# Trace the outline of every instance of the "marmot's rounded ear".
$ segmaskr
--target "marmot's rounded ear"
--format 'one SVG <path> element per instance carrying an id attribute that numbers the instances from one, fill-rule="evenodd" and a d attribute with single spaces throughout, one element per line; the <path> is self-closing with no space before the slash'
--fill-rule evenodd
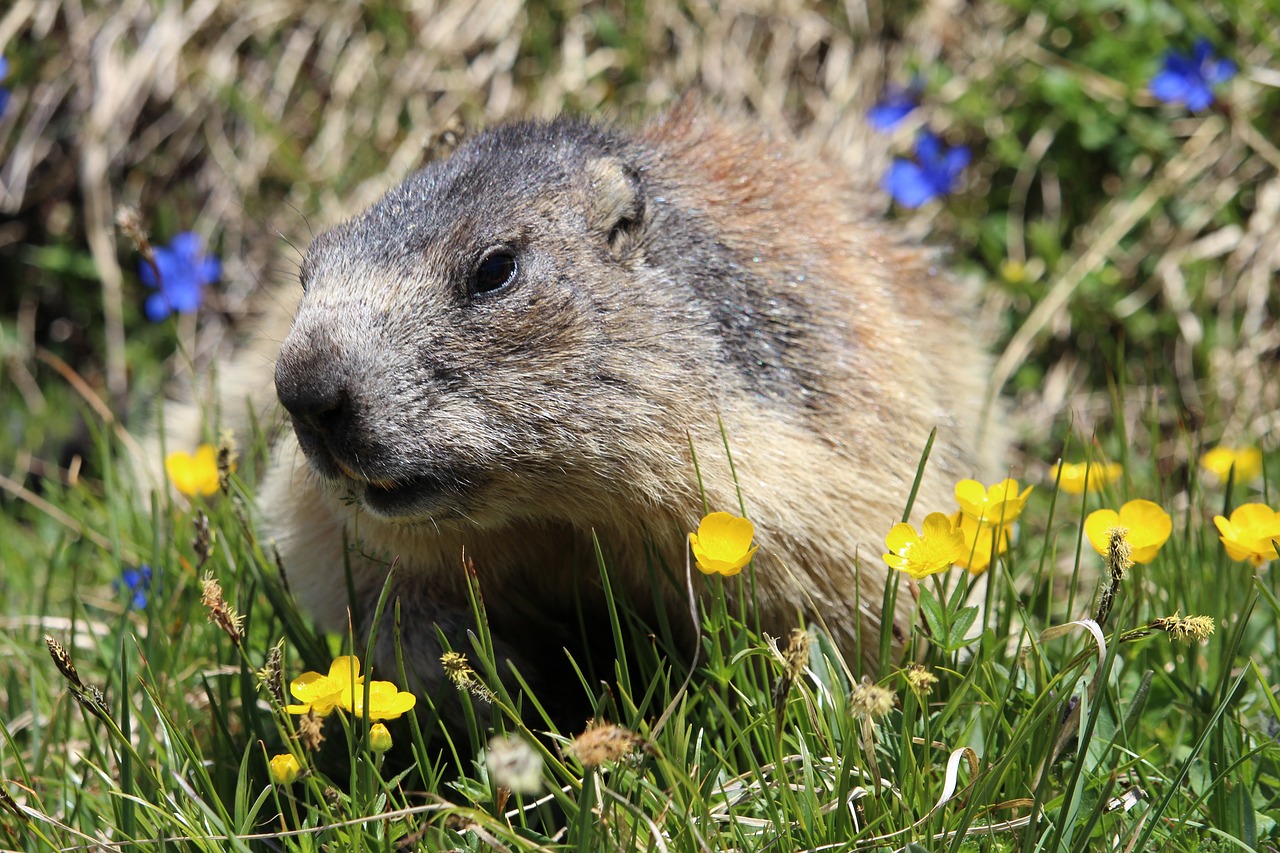
<path id="1" fill-rule="evenodd" d="M 643 223 L 645 212 L 645 199 L 639 177 L 635 170 L 614 157 L 601 157 L 587 161 L 586 170 L 590 184 L 587 218 L 589 227 L 603 237 L 612 255 L 619 260 L 628 253 Z"/>
<path id="2" fill-rule="evenodd" d="M 470 130 L 459 115 L 454 114 L 443 124 L 428 142 L 424 150 L 420 166 L 425 166 L 431 163 L 448 159 L 466 139 L 471 135 Z"/>

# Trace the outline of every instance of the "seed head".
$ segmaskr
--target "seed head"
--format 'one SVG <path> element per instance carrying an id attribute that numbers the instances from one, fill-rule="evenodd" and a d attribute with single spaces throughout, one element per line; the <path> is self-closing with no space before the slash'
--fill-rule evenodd
<path id="1" fill-rule="evenodd" d="M 1112 528 L 1108 532 L 1108 549 L 1106 557 L 1106 563 L 1111 575 L 1113 582 L 1117 582 L 1125 577 L 1126 572 L 1133 566 L 1132 548 L 1127 538 L 1129 532 L 1127 528 L 1117 526 Z"/>
<path id="2" fill-rule="evenodd" d="M 243 627 L 244 617 L 238 614 L 225 600 L 219 582 L 210 572 L 202 580 L 202 593 L 201 602 L 209 610 L 209 620 L 220 627 L 229 637 L 236 646 L 240 645 L 243 639 Z"/>
<path id="3" fill-rule="evenodd" d="M 581 734 L 562 750 L 565 755 L 575 757 L 584 767 L 594 768 L 606 763 L 613 762 L 630 755 L 645 745 L 644 740 L 626 728 L 598 720 L 592 720 Z"/>
<path id="4" fill-rule="evenodd" d="M 99 719 L 106 720 L 110 718 L 104 694 L 95 686 L 85 684 L 81 679 L 68 651 L 53 637 L 46 635 L 44 640 L 57 668 L 70 684 L 71 693 L 84 708 Z"/>
<path id="5" fill-rule="evenodd" d="M 491 702 L 494 694 L 480 680 L 464 654 L 450 651 L 443 653 L 440 660 L 446 676 L 460 689 L 468 691 L 474 696 L 486 702 Z"/>
<path id="6" fill-rule="evenodd" d="M 217 450 L 217 461 L 218 479 L 220 491 L 226 495 L 229 491 L 229 476 L 235 470 L 237 459 L 237 444 L 233 430 L 225 429 L 220 434 Z"/>
<path id="7" fill-rule="evenodd" d="M 75 688 L 83 690 L 85 686 L 81 680 L 73 661 L 63 645 L 51 636 L 45 635 L 44 640 L 58 670 Z"/>
<path id="8" fill-rule="evenodd" d="M 904 672 L 905 677 L 911 690 L 920 697 L 929 693 L 938 680 L 934 674 L 922 665 L 914 663 L 908 666 Z"/>
<path id="9" fill-rule="evenodd" d="M 310 710 L 299 717 L 297 725 L 299 742 L 309 751 L 316 751 L 325 738 L 322 731 L 323 725 L 323 718 L 314 711 Z"/>
<path id="10" fill-rule="evenodd" d="M 1151 627 L 1156 629 L 1165 631 L 1171 638 L 1189 645 L 1194 642 L 1203 641 L 1215 632 L 1215 623 L 1213 618 L 1208 616 L 1196 616 L 1180 617 L 1176 612 L 1173 616 L 1158 618 L 1152 621 Z"/>
<path id="11" fill-rule="evenodd" d="M 283 681 L 282 662 L 284 642 L 283 638 L 269 650 L 264 665 L 256 674 L 259 686 L 267 690 L 273 709 L 281 709 L 285 703 Z"/>
<path id="12" fill-rule="evenodd" d="M 808 664 L 814 636 L 806 629 L 796 628 L 791 631 L 787 647 L 783 652 L 787 678 L 792 681 L 800 677 Z"/>
<path id="13" fill-rule="evenodd" d="M 485 755 L 485 764 L 491 779 L 495 785 L 513 792 L 525 794 L 536 794 L 542 787 L 543 758 L 525 739 L 514 735 L 498 735 L 490 739 Z"/>
<path id="14" fill-rule="evenodd" d="M 850 707 L 853 714 L 864 719 L 875 719 L 883 716 L 893 709 L 896 697 L 893 692 L 870 681 L 868 677 L 864 676 L 861 683 L 854 688 L 850 696 Z"/>
<path id="15" fill-rule="evenodd" d="M 197 568 L 203 567 L 214 551 L 215 532 L 211 527 L 207 514 L 202 510 L 198 510 L 194 519 L 194 525 L 197 536 L 193 542 L 193 549 L 197 557 Z"/>

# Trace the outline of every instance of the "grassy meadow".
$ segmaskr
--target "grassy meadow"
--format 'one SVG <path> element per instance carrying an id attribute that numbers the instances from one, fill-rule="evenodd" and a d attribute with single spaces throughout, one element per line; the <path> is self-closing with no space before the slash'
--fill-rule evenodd
<path id="1" fill-rule="evenodd" d="M 978 0 L 972 3 L 640 2 L 190 0 L 11 0 L 0 16 L 0 528 L 0 849 L 860 851 L 1276 850 L 1280 848 L 1280 596 L 1274 543 L 1280 487 L 1280 10 L 1278 0 Z M 994 378 L 1014 433 L 1009 490 L 961 487 L 956 505 L 908 507 L 915 536 L 926 513 L 969 514 L 978 535 L 953 559 L 986 573 L 986 608 L 969 607 L 964 594 L 978 575 L 959 566 L 918 581 L 921 618 L 901 662 L 883 652 L 878 678 L 867 679 L 816 630 L 770 639 L 749 624 L 752 569 L 712 582 L 694 617 L 703 627 L 696 655 L 676 655 L 669 625 L 642 625 L 620 600 L 607 616 L 621 657 L 607 674 L 581 665 L 581 702 L 595 717 L 566 729 L 544 711 L 548 697 L 509 691 L 497 677 L 477 589 L 475 642 L 449 663 L 469 720 L 464 732 L 439 726 L 429 697 L 397 716 L 398 691 L 351 683 L 343 655 L 369 659 L 363 638 L 319 635 L 293 604 L 254 500 L 276 422 L 254 423 L 227 459 L 187 462 L 189 499 L 139 486 L 128 469 L 163 395 L 192 396 L 236 345 L 260 333 L 264 308 L 291 286 L 310 236 L 378 198 L 454 128 L 565 111 L 636 123 L 692 89 L 709 105 L 791 130 L 811 153 L 843 162 L 906 235 L 938 245 L 948 265 L 975 282 L 974 316 L 992 336 Z M 152 258 L 187 231 L 221 267 L 190 313 L 156 308 Z M 930 165 L 919 144 L 924 129 L 969 160 L 918 206 L 881 182 L 894 168 L 918 184 Z M 284 710 L 299 700 L 317 710 L 344 688 L 368 713 L 335 712 L 318 720 Z M 869 126 L 868 111 L 900 94 L 912 107 L 885 131 Z M 217 446 L 221 423 L 211 407 L 203 436 Z"/>

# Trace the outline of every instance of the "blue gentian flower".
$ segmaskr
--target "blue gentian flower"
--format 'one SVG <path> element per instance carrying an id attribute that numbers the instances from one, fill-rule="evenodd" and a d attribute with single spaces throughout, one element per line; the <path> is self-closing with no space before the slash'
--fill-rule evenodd
<path id="1" fill-rule="evenodd" d="M 882 98 L 867 112 L 868 122 L 873 129 L 882 133 L 891 132 L 913 111 L 919 106 L 920 88 L 917 83 L 909 87 L 890 85 L 886 90 Z"/>
<path id="2" fill-rule="evenodd" d="M 1215 100 L 1213 87 L 1233 77 L 1237 71 L 1237 65 L 1230 60 L 1216 57 L 1208 40 L 1201 38 L 1196 41 L 1191 56 L 1170 50 L 1164 54 L 1162 70 L 1154 76 L 1150 83 L 1150 90 L 1153 96 L 1162 102 L 1174 104 L 1185 104 L 1191 111 L 1200 111 L 1209 107 Z"/>
<path id="3" fill-rule="evenodd" d="M 145 305 L 145 314 L 153 322 L 162 321 L 174 312 L 193 313 L 199 308 L 202 287 L 220 278 L 221 266 L 218 258 L 202 254 L 202 243 L 199 236 L 191 232 L 182 232 L 173 237 L 168 247 L 154 248 L 155 269 L 144 260 L 140 263 L 139 272 L 142 283 L 158 291 L 149 296 Z"/>
<path id="4" fill-rule="evenodd" d="M 10 92 L 6 89 L 0 86 L 0 117 L 4 116 L 10 96 Z M 0 81 L 4 80 L 8 75 L 9 65 L 8 61 L 4 57 L 0 57 Z"/>
<path id="5" fill-rule="evenodd" d="M 132 593 L 132 606 L 136 609 L 144 609 L 147 603 L 147 595 L 151 588 L 152 570 L 149 565 L 144 564 L 136 568 L 127 568 L 123 570 L 120 577 L 112 584 L 116 589 Z"/>
<path id="6" fill-rule="evenodd" d="M 938 197 L 954 191 L 963 170 L 970 162 L 971 152 L 967 146 L 946 147 L 936 135 L 926 131 L 921 133 L 916 142 L 914 161 L 900 158 L 894 160 L 882 183 L 883 188 L 901 205 L 908 208 L 916 208 Z"/>

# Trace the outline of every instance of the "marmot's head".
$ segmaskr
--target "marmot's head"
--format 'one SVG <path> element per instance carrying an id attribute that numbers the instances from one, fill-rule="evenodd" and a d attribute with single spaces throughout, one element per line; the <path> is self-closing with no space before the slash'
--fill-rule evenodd
<path id="1" fill-rule="evenodd" d="M 358 217 L 316 238 L 300 268 L 304 295 L 274 373 L 277 390 L 310 465 L 378 517 L 412 522 L 493 524 L 514 517 L 563 519 L 578 508 L 587 518 L 611 480 L 623 491 L 657 464 L 652 456 L 677 458 L 686 439 L 670 395 L 693 394 L 704 366 L 695 351 L 705 312 L 676 292 L 650 257 L 649 236 L 664 215 L 648 194 L 643 164 L 628 141 L 586 123 L 563 121 L 496 128 L 468 142 L 447 160 L 427 166 Z"/>

